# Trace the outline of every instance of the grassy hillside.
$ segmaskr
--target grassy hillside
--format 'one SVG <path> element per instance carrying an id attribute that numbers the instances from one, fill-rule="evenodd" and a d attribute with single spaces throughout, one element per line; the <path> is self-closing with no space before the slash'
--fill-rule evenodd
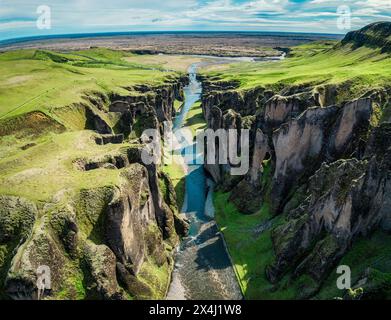
<path id="1" fill-rule="evenodd" d="M 5 194 L 26 197 L 31 200 L 40 201 L 48 201 L 57 193 L 62 190 L 72 190 L 76 191 L 115 183 L 119 175 L 117 170 L 92 170 L 87 172 L 76 169 L 75 161 L 79 159 L 96 160 L 102 159 L 110 154 L 119 154 L 126 145 L 109 144 L 102 146 L 96 144 L 93 139 L 94 134 L 90 131 L 79 131 L 60 134 L 49 134 L 41 138 L 26 150 L 21 149 L 20 144 L 8 137 L 0 146 L 1 153 L 7 157 L 0 157 L 0 194 Z"/>
<path id="2" fill-rule="evenodd" d="M 108 169 L 103 177 L 96 170 L 89 172 L 76 171 L 72 162 L 79 157 L 100 157 L 120 148 L 113 145 L 99 146 L 89 141 L 93 138 L 91 133 L 78 131 L 84 129 L 85 113 L 76 107 L 79 102 L 86 104 L 90 103 L 89 98 L 95 94 L 103 97 L 113 93 L 130 95 L 134 94 L 129 88 L 133 85 L 139 84 L 158 85 L 179 73 L 166 71 L 158 65 L 158 59 L 153 60 L 150 56 L 139 56 L 119 51 L 96 48 L 89 50 L 64 53 L 36 50 L 24 50 L 7 52 L 0 54 L 0 193 L 25 196 L 31 199 L 43 201 L 63 189 L 79 189 L 91 184 L 104 185 L 114 179 L 116 174 Z M 112 115 L 102 113 L 101 115 L 108 123 L 113 119 L 105 119 Z M 37 137 L 31 137 L 35 132 L 46 133 Z M 72 129 L 73 133 L 67 132 L 57 135 L 67 129 Z M 127 59 L 134 59 L 138 62 L 128 62 Z M 42 190 L 38 193 L 34 190 L 38 187 Z M 8 135 L 7 130 L 17 133 Z M 61 127 L 56 121 L 66 126 Z M 46 127 L 43 132 L 40 126 Z M 17 121 L 12 121 L 18 115 Z"/>
<path id="3" fill-rule="evenodd" d="M 189 128 L 192 132 L 194 137 L 196 135 L 196 131 L 198 130 L 202 130 L 206 128 L 205 120 L 202 111 L 201 102 L 196 102 L 191 108 L 188 113 L 185 120 L 184 125 L 184 127 Z"/>
<path id="4" fill-rule="evenodd" d="M 371 90 L 379 88 L 389 88 L 391 83 L 391 54 L 378 47 L 368 46 L 347 42 L 343 44 L 329 41 L 307 44 L 293 48 L 286 60 L 271 62 L 240 63 L 208 70 L 203 73 L 211 80 L 240 82 L 238 91 L 261 87 L 277 91 L 294 87 L 309 90 L 328 85 L 342 88 L 338 92 L 337 102 L 357 97 Z M 298 299 L 312 286 L 314 279 L 304 276 L 293 279 L 286 275 L 278 284 L 273 285 L 267 280 L 265 270 L 267 265 L 271 264 L 275 258 L 271 236 L 272 230 L 285 221 L 285 216 L 270 217 L 267 201 L 259 211 L 251 215 L 241 213 L 229 199 L 230 193 L 215 192 L 214 199 L 216 214 L 216 220 L 225 237 L 243 293 L 248 299 Z M 391 260 L 389 254 L 390 235 L 378 231 L 370 238 L 357 241 L 341 262 L 352 267 L 352 282 L 357 281 L 367 268 L 374 268 L 370 275 L 379 286 L 389 283 Z M 338 274 L 332 273 L 315 297 L 321 299 L 331 299 L 344 296 L 345 292 L 337 289 L 335 284 Z M 388 102 L 382 110 L 374 110 L 374 112 L 389 113 L 390 106 Z"/>
<path id="5" fill-rule="evenodd" d="M 177 71 L 167 71 L 161 60 L 146 56 L 139 56 L 119 51 L 96 48 L 87 51 L 57 52 L 37 50 L 24 50 L 0 53 L 0 199 L 19 199 L 14 201 L 29 201 L 40 210 L 33 228 L 33 233 L 25 245 L 42 251 L 42 259 L 48 260 L 53 254 L 47 247 L 53 237 L 56 241 L 52 247 L 59 248 L 55 260 L 62 259 L 58 270 L 52 274 L 64 276 L 53 292 L 52 299 L 78 299 L 91 298 L 90 274 L 85 265 L 89 263 L 98 269 L 107 264 L 99 262 L 103 255 L 92 253 L 92 257 L 99 259 L 90 263 L 85 249 L 91 241 L 97 245 L 104 243 L 104 229 L 102 225 L 110 198 L 121 188 L 127 189 L 136 200 L 140 196 L 140 207 L 145 199 L 145 193 L 138 194 L 137 185 L 140 180 L 136 166 L 125 166 L 129 150 L 138 143 L 138 137 L 132 135 L 122 143 L 97 144 L 96 139 L 103 139 L 95 130 L 93 119 L 98 118 L 117 133 L 122 129 L 115 126 L 119 121 L 121 114 L 108 111 L 111 95 L 138 96 L 145 94 L 132 89 L 133 85 L 146 85 L 151 88 L 178 78 L 181 73 Z M 128 298 L 163 298 L 169 285 L 172 266 L 171 253 L 174 237 L 166 241 L 160 240 L 160 230 L 152 219 L 151 230 L 145 231 L 145 242 L 157 252 L 147 252 L 137 278 L 133 278 L 133 287 L 127 287 Z M 76 212 L 77 230 L 76 252 L 69 254 L 62 244 L 62 229 L 57 229 L 56 214 L 52 212 L 52 207 L 63 214 Z M 1 234 L 0 239 L 0 298 L 4 297 L 3 287 L 19 242 L 8 241 Z M 14 223 L 6 217 L 0 216 L 0 233 Z M 1 202 L 0 207 L 1 215 L 8 207 L 8 202 Z M 38 244 L 34 244 L 37 234 L 47 237 Z M 181 59 L 181 69 L 193 61 Z M 114 266 L 114 275 L 106 278 L 117 283 Z M 124 165 L 113 166 L 118 161 Z M 128 173 L 130 184 L 126 186 Z"/>
<path id="6" fill-rule="evenodd" d="M 8 52 L 0 54 L 0 119 L 38 110 L 48 113 L 52 109 L 84 101 L 83 97 L 87 94 L 97 92 L 105 94 L 110 93 L 129 93 L 125 88 L 139 83 L 159 84 L 175 73 L 162 70 L 159 65 L 142 64 L 144 58 L 137 58 L 137 63 L 125 61 L 133 55 L 127 53 L 98 48 L 86 51 L 78 51 L 67 53 L 60 53 L 36 50 L 25 50 Z"/>
<path id="7" fill-rule="evenodd" d="M 338 46 L 332 42 L 322 42 L 318 43 L 309 44 L 293 48 L 289 58 L 282 61 L 271 62 L 242 63 L 230 66 L 224 70 L 216 71 L 209 73 L 210 76 L 229 81 L 234 80 L 240 80 L 241 88 L 246 89 L 258 86 L 277 88 L 288 85 L 316 85 L 339 84 L 348 81 L 352 82 L 362 92 L 369 88 L 373 88 L 374 83 L 379 86 L 391 84 L 391 55 L 386 53 L 381 53 L 381 49 L 376 49 L 365 47 L 354 49 L 352 45 Z"/>

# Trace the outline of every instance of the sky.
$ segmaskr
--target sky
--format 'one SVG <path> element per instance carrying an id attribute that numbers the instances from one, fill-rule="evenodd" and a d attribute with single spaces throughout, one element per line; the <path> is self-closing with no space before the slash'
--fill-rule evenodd
<path id="1" fill-rule="evenodd" d="M 29 36 L 57 34 L 129 31 L 270 31 L 293 32 L 326 33 L 345 33 L 351 29 L 357 29 L 376 21 L 391 21 L 391 0 L 231 0 L 77 0 L 0 0 L 0 40 Z M 350 12 L 350 25 L 345 15 Z M 42 6 L 46 6 L 42 12 L 37 9 Z M 50 21 L 48 17 L 48 7 L 50 11 Z"/>

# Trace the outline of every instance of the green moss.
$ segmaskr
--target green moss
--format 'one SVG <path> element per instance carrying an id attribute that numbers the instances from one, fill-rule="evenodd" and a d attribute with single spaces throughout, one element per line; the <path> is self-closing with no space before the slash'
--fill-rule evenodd
<path id="1" fill-rule="evenodd" d="M 141 192 L 140 199 L 140 206 L 144 206 L 148 200 L 150 195 L 148 190 L 144 190 Z"/>
<path id="2" fill-rule="evenodd" d="M 379 124 L 381 120 L 382 116 L 382 109 L 378 103 L 373 103 L 372 106 L 372 113 L 370 121 L 370 125 L 373 127 L 377 127 Z"/>
<path id="3" fill-rule="evenodd" d="M 248 89 L 256 87 L 264 87 L 276 91 L 288 86 L 297 86 L 340 85 L 348 82 L 350 89 L 344 91 L 345 95 L 340 100 L 356 98 L 365 93 L 374 86 L 385 87 L 389 86 L 391 71 L 390 55 L 386 53 L 381 53 L 381 49 L 373 49 L 365 47 L 354 49 L 350 45 L 335 47 L 333 43 L 323 44 L 308 44 L 294 48 L 291 54 L 287 59 L 273 63 L 268 62 L 242 63 L 231 65 L 224 71 L 204 72 L 209 76 L 226 81 L 240 81 L 240 89 Z"/>
<path id="4" fill-rule="evenodd" d="M 174 103 L 174 108 L 176 112 L 179 112 L 183 105 L 183 101 L 175 100 Z"/>
<path id="5" fill-rule="evenodd" d="M 178 164 L 179 158 L 175 155 L 174 158 L 171 164 L 166 164 L 162 167 L 162 171 L 167 174 L 170 178 L 171 180 L 176 193 L 177 203 L 179 210 L 181 210 L 184 202 L 185 194 L 185 182 L 186 176 L 184 168 L 179 162 Z"/>
<path id="6" fill-rule="evenodd" d="M 69 269 L 60 290 L 52 298 L 56 300 L 82 300 L 86 298 L 87 294 L 86 289 L 84 285 L 84 274 L 77 268 L 73 267 Z"/>
<path id="7" fill-rule="evenodd" d="M 104 243 L 104 229 L 105 213 L 108 205 L 113 197 L 114 190 L 110 187 L 99 188 L 86 190 L 82 190 L 79 195 L 76 203 L 78 224 L 82 235 L 91 240 L 96 244 L 100 244 Z"/>
<path id="8" fill-rule="evenodd" d="M 351 300 L 356 300 L 360 298 L 363 294 L 364 292 L 363 288 L 351 289 L 350 287 L 348 290 L 348 295 Z"/>
<path id="9" fill-rule="evenodd" d="M 19 243 L 19 239 L 17 239 L 4 244 L 0 244 L 0 299 L 4 299 L 8 297 L 4 294 L 4 288 L 5 280 L 7 276 L 11 263 L 14 253 L 14 251 L 17 247 Z"/>
<path id="10" fill-rule="evenodd" d="M 377 270 L 389 279 L 391 279 L 389 276 L 391 273 L 391 236 L 379 231 L 378 231 L 369 238 L 362 238 L 355 242 L 353 246 L 343 258 L 339 261 L 338 265 L 346 265 L 350 267 L 352 272 L 352 285 L 356 283 L 368 268 L 373 268 Z M 340 297 L 344 295 L 344 291 L 338 290 L 336 283 L 337 279 L 340 275 L 334 270 L 327 279 L 316 297 L 322 299 L 331 299 L 335 297 Z M 374 273 L 375 275 L 380 273 Z"/>
<path id="11" fill-rule="evenodd" d="M 184 123 L 184 127 L 190 128 L 192 132 L 194 138 L 196 135 L 197 130 L 204 130 L 206 127 L 206 121 L 205 121 L 202 109 L 201 102 L 196 102 L 190 109 L 186 116 Z"/>
<path id="12" fill-rule="evenodd" d="M 266 191 L 263 193 L 267 194 L 269 193 L 271 185 L 273 173 L 272 170 L 272 164 L 270 159 L 268 160 L 264 160 L 262 164 L 263 168 L 263 171 L 261 177 L 261 184 L 262 190 Z"/>

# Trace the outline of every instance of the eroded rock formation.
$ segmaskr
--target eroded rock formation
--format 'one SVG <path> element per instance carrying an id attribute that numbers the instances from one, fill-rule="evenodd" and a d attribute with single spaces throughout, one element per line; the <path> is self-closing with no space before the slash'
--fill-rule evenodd
<path id="1" fill-rule="evenodd" d="M 251 152 L 250 171 L 243 177 L 233 177 L 227 174 L 229 165 L 205 165 L 221 191 L 230 193 L 229 199 L 243 214 L 258 212 L 266 200 L 272 217 L 277 217 L 279 222 L 272 230 L 272 240 L 275 259 L 265 270 L 267 279 L 277 288 L 280 281 L 288 275 L 292 282 L 301 277 L 310 277 L 298 298 L 309 298 L 315 295 L 340 259 L 348 252 L 356 240 L 370 236 L 373 232 L 380 229 L 390 233 L 391 220 L 389 207 L 391 199 L 389 195 L 390 151 L 390 125 L 385 113 L 379 117 L 379 113 L 390 108 L 389 88 L 374 89 L 347 102 L 339 97 L 349 90 L 349 83 L 311 87 L 286 87 L 275 93 L 262 88 L 234 94 L 233 84 L 210 83 L 206 80 L 203 107 L 209 129 L 239 129 L 243 127 L 244 119 L 250 115 L 254 117 L 249 124 Z M 379 286 L 375 286 L 370 278 L 379 271 L 369 270 L 356 287 L 362 282 L 371 292 L 367 295 L 379 294 Z M 267 165 L 268 172 L 263 175 Z"/>
<path id="2" fill-rule="evenodd" d="M 170 179 L 161 173 L 157 165 L 143 163 L 141 156 L 143 146 L 140 132 L 145 129 L 161 129 L 164 121 L 171 121 L 174 113 L 174 101 L 183 99 L 183 87 L 187 78 L 177 78 L 157 88 L 145 86 L 133 88 L 137 95 L 127 97 L 113 96 L 108 98 L 104 96 L 89 97 L 89 102 L 71 107 L 77 110 L 81 126 L 95 131 L 85 143 L 91 144 L 95 150 L 101 148 L 106 151 L 91 153 L 82 158 L 74 158 L 70 169 L 85 175 L 94 170 L 109 170 L 116 175 L 116 182 L 97 187 L 64 190 L 53 196 L 52 200 L 38 204 L 22 197 L 0 196 L 0 266 L 1 294 L 13 299 L 61 298 L 74 299 L 132 299 L 164 298 L 173 266 L 173 248 L 178 244 L 179 238 L 187 234 L 189 224 L 178 216 L 175 192 Z M 38 270 L 42 266 L 50 268 L 51 288 L 44 291 L 37 290 Z M 162 279 L 157 281 L 155 275 L 149 272 L 158 268 L 162 274 Z M 58 118 L 68 111 L 54 110 Z M 116 149 L 105 148 L 107 144 L 115 145 Z"/>

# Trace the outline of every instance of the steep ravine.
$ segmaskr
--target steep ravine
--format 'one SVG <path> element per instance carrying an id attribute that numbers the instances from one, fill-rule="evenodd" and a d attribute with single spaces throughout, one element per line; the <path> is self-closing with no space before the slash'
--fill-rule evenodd
<path id="1" fill-rule="evenodd" d="M 250 171 L 244 176 L 230 176 L 230 165 L 205 165 L 217 185 L 218 192 L 229 194 L 229 200 L 238 211 L 252 219 L 252 214 L 263 215 L 258 227 L 250 231 L 242 243 L 270 232 L 271 247 L 266 258 L 261 255 L 250 259 L 266 259 L 271 262 L 263 269 L 256 270 L 258 277 L 265 277 L 265 288 L 250 288 L 251 292 L 265 292 L 269 290 L 268 296 L 278 297 L 278 292 L 290 290 L 289 297 L 298 299 L 311 298 L 321 291 L 323 284 L 341 259 L 358 239 L 367 238 L 376 231 L 390 232 L 390 212 L 388 208 L 390 201 L 388 191 L 390 167 L 389 156 L 389 120 L 383 116 L 379 122 L 379 114 L 390 108 L 390 87 L 369 89 L 367 93 L 351 97 L 350 101 L 342 101 L 337 94 L 343 94 L 349 83 L 332 86 L 286 86 L 277 91 L 262 87 L 241 91 L 239 83 L 220 81 L 203 76 L 202 106 L 208 126 L 213 129 L 250 129 Z M 389 289 L 385 281 L 382 286 L 373 275 L 386 271 L 368 270 L 354 279 L 353 288 L 362 287 L 366 297 L 387 293 Z M 265 296 L 252 294 L 251 298 L 265 298 Z"/>
<path id="2" fill-rule="evenodd" d="M 235 274 L 222 237 L 212 217 L 206 215 L 213 205 L 208 199 L 212 195 L 208 195 L 208 178 L 205 173 L 203 165 L 197 164 L 193 160 L 185 163 L 186 175 L 186 196 L 183 211 L 190 222 L 189 236 L 183 240 L 175 256 L 175 266 L 172 283 L 166 299 L 192 299 L 209 300 L 228 299 L 233 300 L 242 298 L 241 292 L 236 279 Z M 196 73 L 197 65 L 193 65 L 189 71 L 190 84 L 184 88 L 185 96 L 185 102 L 180 113 L 174 121 L 174 131 L 181 128 L 189 110 L 201 97 L 202 92 L 201 83 L 197 80 Z M 182 154 L 187 155 L 193 154 L 193 144 L 183 147 Z"/>
<path id="3" fill-rule="evenodd" d="M 50 163 L 55 163 L 60 170 L 56 185 L 49 188 L 60 190 L 45 200 L 35 201 L 23 196 L 0 195 L 0 264 L 1 296 L 13 299 L 110 299 L 156 299 L 165 297 L 173 267 L 173 250 L 179 242 L 179 238 L 187 234 L 187 223 L 180 218 L 171 181 L 154 165 L 145 165 L 140 157 L 144 142 L 137 138 L 144 129 L 156 128 L 160 131 L 163 121 L 172 121 L 174 110 L 174 100 L 183 100 L 183 86 L 188 82 L 186 77 L 174 79 L 160 87 L 141 86 L 133 88 L 139 95 L 102 97 L 91 96 L 88 103 L 69 107 L 67 114 L 77 109 L 71 118 L 85 124 L 87 131 L 61 134 L 42 144 L 32 145 L 26 152 L 33 155 L 36 148 L 56 147 L 54 141 L 63 139 L 61 155 L 49 152 L 40 169 L 30 169 L 32 178 L 22 172 L 8 178 L 23 177 L 23 183 L 30 183 L 38 174 L 45 175 L 45 171 L 50 169 Z M 51 289 L 38 293 L 36 285 L 39 266 L 49 266 L 51 275 Z M 71 179 L 76 187 L 61 189 L 61 185 Z M 63 111 L 54 110 L 59 120 L 67 121 Z M 35 135 L 43 134 L 51 128 L 46 128 Z M 15 118 L 13 122 L 18 123 L 19 119 Z M 3 135 L 12 134 L 4 131 Z M 42 184 L 41 191 L 46 190 Z"/>

